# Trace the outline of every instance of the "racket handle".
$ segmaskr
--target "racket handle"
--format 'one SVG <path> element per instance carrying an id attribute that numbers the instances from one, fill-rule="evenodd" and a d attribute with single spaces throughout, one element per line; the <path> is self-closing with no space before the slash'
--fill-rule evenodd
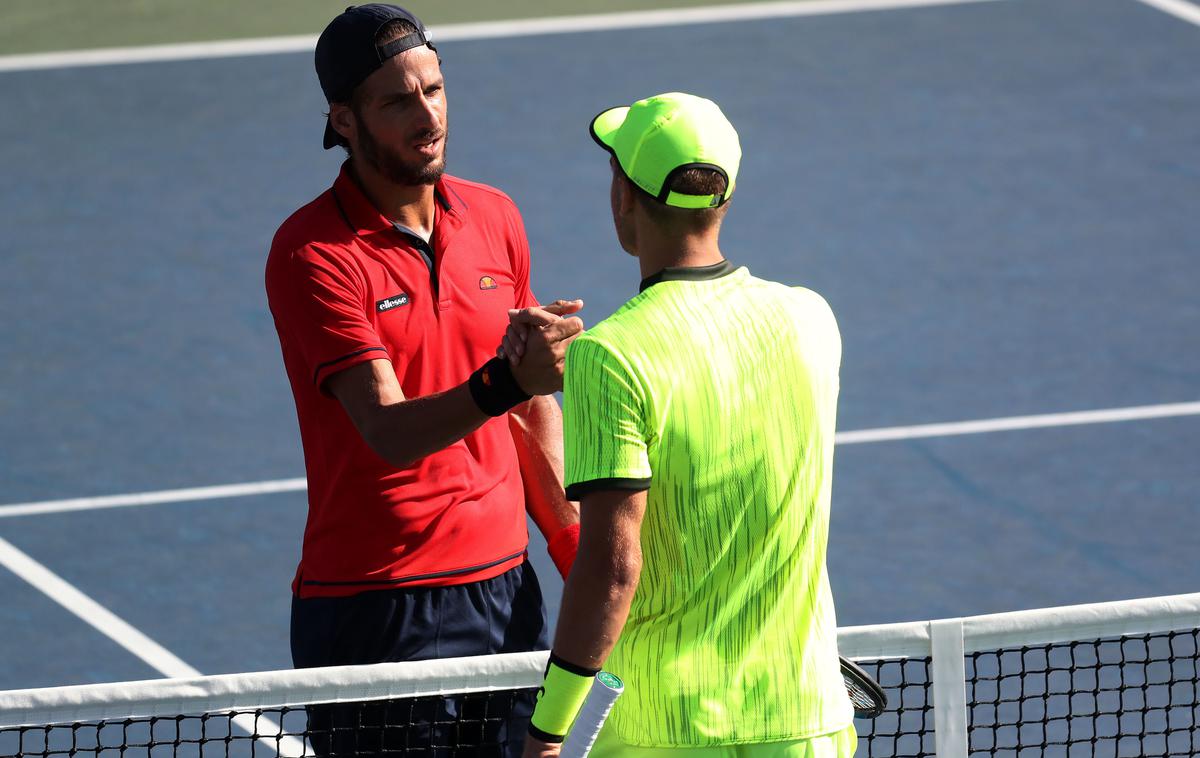
<path id="1" fill-rule="evenodd" d="M 565 740 L 559 758 L 585 758 L 592 747 L 614 703 L 623 691 L 623 682 L 611 673 L 601 671 L 597 675 L 580 711 Z"/>

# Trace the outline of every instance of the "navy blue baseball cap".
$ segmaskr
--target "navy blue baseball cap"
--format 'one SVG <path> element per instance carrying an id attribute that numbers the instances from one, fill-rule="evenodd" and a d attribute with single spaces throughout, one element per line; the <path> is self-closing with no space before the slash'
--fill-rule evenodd
<path id="1" fill-rule="evenodd" d="M 373 3 L 360 6 L 351 6 L 329 23 L 318 39 L 315 52 L 315 66 L 322 89 L 328 103 L 348 101 L 357 86 L 386 61 L 407 50 L 424 45 L 436 51 L 423 24 L 415 15 L 397 5 Z M 385 24 L 398 19 L 406 20 L 414 26 L 416 31 L 382 45 L 376 45 L 375 38 L 378 32 Z M 324 137 L 325 150 L 344 143 L 344 140 L 327 120 Z"/>

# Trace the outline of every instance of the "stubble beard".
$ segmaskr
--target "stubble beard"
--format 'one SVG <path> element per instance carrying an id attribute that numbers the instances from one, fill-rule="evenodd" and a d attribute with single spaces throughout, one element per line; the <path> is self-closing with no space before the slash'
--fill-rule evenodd
<path id="1" fill-rule="evenodd" d="M 358 150 L 363 160 L 388 181 L 401 185 L 411 186 L 434 185 L 445 173 L 448 130 L 443 130 L 441 155 L 433 161 L 417 163 L 405 160 L 386 145 L 375 139 L 360 117 L 357 121 Z M 433 136 L 433 132 L 421 137 Z"/>

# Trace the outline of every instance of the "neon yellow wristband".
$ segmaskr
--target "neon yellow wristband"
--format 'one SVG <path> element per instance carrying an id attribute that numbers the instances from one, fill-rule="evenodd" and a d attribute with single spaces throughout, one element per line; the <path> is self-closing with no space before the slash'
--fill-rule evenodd
<path id="1" fill-rule="evenodd" d="M 577 716 L 593 683 L 597 670 L 584 668 L 563 660 L 551 653 L 550 658 L 542 688 L 538 692 L 536 705 L 530 720 L 530 734 L 546 742 L 561 742 Z"/>

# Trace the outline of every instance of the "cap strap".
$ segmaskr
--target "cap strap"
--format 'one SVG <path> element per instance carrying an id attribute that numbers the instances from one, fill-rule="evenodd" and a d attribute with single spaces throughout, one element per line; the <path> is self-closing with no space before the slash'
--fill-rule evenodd
<path id="1" fill-rule="evenodd" d="M 727 199 L 731 189 L 728 172 L 720 166 L 713 163 L 695 162 L 680 165 L 671 170 L 664 179 L 657 197 L 658 201 L 671 206 L 690 209 L 697 209 L 721 206 Z M 678 193 L 670 189 L 678 175 L 689 169 L 705 169 L 714 171 L 721 175 L 726 181 L 726 189 L 724 193 L 704 195 L 693 195 Z"/>
<path id="2" fill-rule="evenodd" d="M 381 63 L 400 53 L 419 46 L 429 44 L 427 37 L 422 33 L 418 31 L 399 38 L 376 48 Z"/>
<path id="3" fill-rule="evenodd" d="M 706 195 L 689 195 L 670 191 L 663 202 L 670 206 L 688 209 L 700 209 L 718 207 L 724 203 L 726 197 L 722 194 Z"/>

